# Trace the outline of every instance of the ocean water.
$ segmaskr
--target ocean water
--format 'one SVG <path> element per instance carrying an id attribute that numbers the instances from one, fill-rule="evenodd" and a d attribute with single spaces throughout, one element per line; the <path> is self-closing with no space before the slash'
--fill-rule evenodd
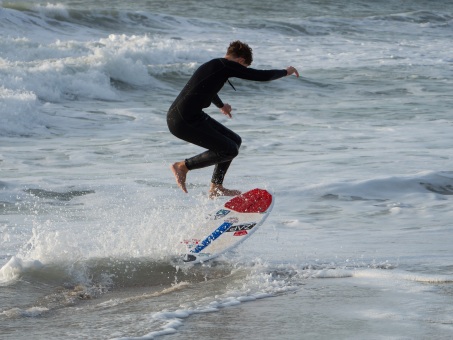
<path id="1" fill-rule="evenodd" d="M 40 1 L 2 1 L 0 7 L 0 339 L 448 339 L 453 337 L 453 161 L 452 157 L 453 73 L 453 3 L 449 0 L 254 1 L 96 1 L 80 0 Z M 234 251 L 201 266 L 182 265 L 177 259 L 181 241 L 220 201 L 206 198 L 212 168 L 189 172 L 187 196 L 177 188 L 168 165 L 202 151 L 173 137 L 166 128 L 166 111 L 195 69 L 206 60 L 223 56 L 230 41 L 244 40 L 253 48 L 255 69 L 297 67 L 301 76 L 260 83 L 231 79 L 237 91 L 225 85 L 219 96 L 234 108 L 231 121 L 212 106 L 207 112 L 243 137 L 243 145 L 227 176 L 225 186 L 244 190 L 260 187 L 274 191 L 276 201 L 273 212 L 256 233 Z"/>

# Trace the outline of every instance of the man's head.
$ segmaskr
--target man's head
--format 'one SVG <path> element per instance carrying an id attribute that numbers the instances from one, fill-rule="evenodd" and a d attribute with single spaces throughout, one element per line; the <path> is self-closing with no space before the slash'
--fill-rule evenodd
<path id="1" fill-rule="evenodd" d="M 252 63 L 253 59 L 253 55 L 252 48 L 250 48 L 247 44 L 240 41 L 233 41 L 235 42 L 231 42 L 227 50 L 227 56 L 229 56 L 236 59 L 243 59 L 243 62 L 244 66 L 250 66 Z"/>

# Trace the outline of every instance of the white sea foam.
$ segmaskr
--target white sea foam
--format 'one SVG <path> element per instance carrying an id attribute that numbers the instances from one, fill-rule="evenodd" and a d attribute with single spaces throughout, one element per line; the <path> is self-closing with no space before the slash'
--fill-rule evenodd
<path id="1" fill-rule="evenodd" d="M 10 284 L 16 281 L 24 270 L 37 270 L 43 267 L 43 265 L 40 261 L 36 260 L 31 260 L 25 261 L 17 257 L 13 256 L 7 263 L 0 268 L 0 286 L 3 285 Z"/>
<path id="2" fill-rule="evenodd" d="M 387 280 L 395 282 L 403 282 L 401 281 L 435 284 L 447 284 L 453 282 L 453 276 L 449 275 L 436 275 L 430 274 L 410 273 L 399 271 L 368 270 L 358 270 L 351 273 L 351 276 L 361 278 L 371 278 L 377 281 Z"/>
<path id="3" fill-rule="evenodd" d="M 283 292 L 279 287 L 285 286 L 285 292 L 296 290 L 286 280 L 286 278 L 276 278 L 270 279 L 268 274 L 262 271 L 263 267 L 260 266 L 256 268 L 256 273 L 247 277 L 244 281 L 243 288 L 239 290 L 231 291 L 221 295 L 191 302 L 190 307 L 180 306 L 184 308 L 176 309 L 171 311 L 167 310 L 154 313 L 151 316 L 152 319 L 158 321 L 160 325 L 159 329 L 139 337 L 123 337 L 119 339 L 152 339 L 158 336 L 162 335 L 175 333 L 183 324 L 184 320 L 195 314 L 199 314 L 219 312 L 223 309 L 233 307 L 245 303 L 271 297 Z M 258 285 L 256 280 L 261 281 Z"/>
<path id="4" fill-rule="evenodd" d="M 2 118 L 2 123 L 0 127 L 0 135 L 16 134 L 23 135 L 29 135 L 33 133 L 32 131 L 36 126 L 43 125 L 45 121 L 39 113 L 39 109 L 40 105 L 35 94 L 29 91 L 7 89 L 1 85 L 0 90 L 0 114 Z"/>
<path id="5" fill-rule="evenodd" d="M 0 84 L 0 110 L 7 119 L 7 124 L 2 125 L 0 134 L 23 134 L 23 131 L 29 131 L 36 127 L 43 127 L 45 121 L 40 113 L 42 102 L 62 102 L 69 100 L 99 99 L 110 101 L 121 100 L 121 93 L 111 84 L 111 80 L 135 86 L 147 87 L 151 90 L 158 88 L 169 88 L 154 77 L 166 72 L 173 72 L 174 64 L 185 60 L 187 49 L 177 52 L 177 44 L 158 37 L 151 38 L 147 35 L 136 36 L 110 34 L 108 37 L 90 41 L 60 40 L 44 44 L 35 43 L 27 38 L 0 38 L 0 43 L 5 49 L 0 64 L 0 73 L 2 77 Z M 186 67 L 187 72 L 193 68 L 193 64 Z M 20 61 L 14 60 L 18 54 Z M 36 118 L 41 116 L 42 122 Z"/>
<path id="6" fill-rule="evenodd" d="M 3 315 L 10 318 L 16 317 L 38 317 L 45 313 L 49 311 L 49 309 L 44 307 L 33 307 L 26 309 L 14 308 L 9 310 L 3 311 L 0 315 Z"/>

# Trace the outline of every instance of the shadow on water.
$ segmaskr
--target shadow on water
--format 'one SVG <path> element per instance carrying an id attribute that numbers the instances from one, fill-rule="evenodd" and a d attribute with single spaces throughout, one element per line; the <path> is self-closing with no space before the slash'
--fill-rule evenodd
<path id="1" fill-rule="evenodd" d="M 90 300 L 95 300 L 114 292 L 134 296 L 139 292 L 138 296 L 142 298 L 151 297 L 172 292 L 176 289 L 184 289 L 189 285 L 223 278 L 231 274 L 233 267 L 227 264 L 213 262 L 209 265 L 200 265 L 181 267 L 173 260 L 159 260 L 132 258 L 127 259 L 115 258 L 97 258 L 71 263 L 65 262 L 48 264 L 24 269 L 17 281 L 3 288 L 22 293 L 4 306 L 6 310 L 1 310 L 6 317 L 32 317 L 41 316 L 55 310 L 80 304 Z"/>
<path id="2" fill-rule="evenodd" d="M 62 201 L 69 201 L 76 197 L 83 196 L 89 194 L 95 193 L 95 191 L 91 190 L 73 190 L 66 192 L 59 192 L 49 191 L 41 189 L 25 189 L 24 192 L 31 195 L 39 198 L 48 199 L 56 199 Z"/>

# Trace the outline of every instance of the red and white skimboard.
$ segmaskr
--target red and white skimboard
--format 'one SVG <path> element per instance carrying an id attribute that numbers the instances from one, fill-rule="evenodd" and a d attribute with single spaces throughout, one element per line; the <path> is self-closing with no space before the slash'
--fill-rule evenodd
<path id="1" fill-rule="evenodd" d="M 208 215 L 206 222 L 199 226 L 193 236 L 182 241 L 186 248 L 186 251 L 183 257 L 184 262 L 196 263 L 208 261 L 230 250 L 251 236 L 265 220 L 272 209 L 274 201 L 273 196 L 266 190 L 257 188 L 234 197 L 226 202 L 219 208 Z"/>

